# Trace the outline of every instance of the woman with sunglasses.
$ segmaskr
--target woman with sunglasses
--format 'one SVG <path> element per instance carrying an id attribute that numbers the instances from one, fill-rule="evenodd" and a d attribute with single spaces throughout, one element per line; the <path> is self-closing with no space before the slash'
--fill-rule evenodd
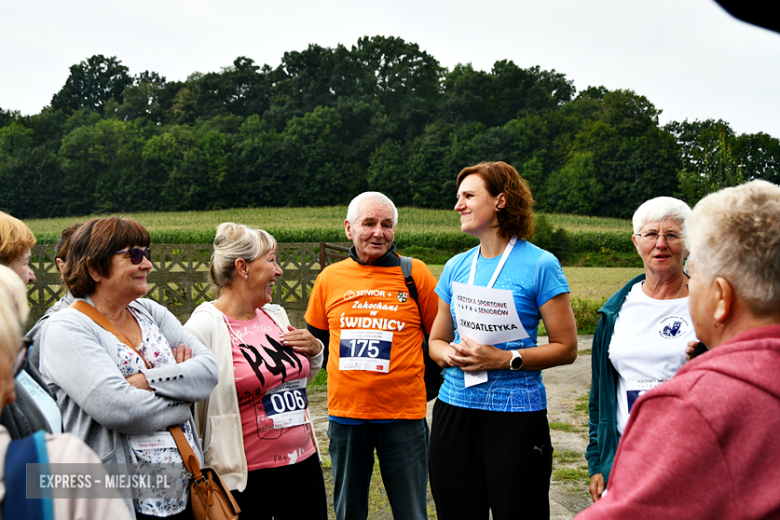
<path id="1" fill-rule="evenodd" d="M 167 427 L 179 425 L 202 464 L 202 454 L 189 404 L 208 398 L 217 381 L 217 364 L 213 354 L 186 331 L 172 314 L 155 302 L 142 298 L 148 291 L 147 277 L 152 269 L 149 232 L 133 219 L 111 217 L 93 219 L 83 225 L 71 238 L 64 281 L 68 289 L 77 299 L 74 305 L 53 315 L 42 328 L 40 361 L 41 371 L 55 393 L 63 415 L 65 430 L 79 436 L 107 463 L 182 463 L 181 455 Z M 182 467 L 176 480 L 181 486 L 178 492 L 164 497 L 128 501 L 128 506 L 137 518 L 187 518 L 188 493 L 185 485 L 191 475 Z M 86 314 L 99 312 L 94 318 Z M 101 325 L 95 319 L 107 320 Z"/>
<path id="2" fill-rule="evenodd" d="M 17 398 L 15 402 L 3 408 L 0 418 L 0 424 L 6 428 L 14 439 L 24 437 L 42 429 L 50 433 L 60 433 L 62 429 L 62 418 L 54 397 L 42 379 L 35 363 L 25 362 L 23 369 L 15 377 L 15 393 Z M 0 264 L 8 267 L 26 284 L 34 283 L 36 278 L 29 265 L 32 255 L 31 249 L 36 242 L 34 235 L 24 223 L 8 214 L 0 211 Z M 28 353 L 26 348 L 23 355 Z"/>
<path id="3" fill-rule="evenodd" d="M 688 306 L 687 278 L 682 268 L 687 254 L 683 240 L 683 224 L 692 211 L 683 201 L 669 197 L 658 197 L 645 202 L 634 212 L 632 240 L 644 264 L 644 273 L 631 280 L 608 300 L 599 311 L 600 317 L 592 345 L 592 379 L 589 407 L 589 444 L 586 451 L 590 476 L 590 492 L 593 503 L 599 500 L 607 487 L 618 443 L 624 432 L 635 400 L 647 391 L 672 377 L 685 362 L 687 342 L 695 340 L 695 333 Z"/>

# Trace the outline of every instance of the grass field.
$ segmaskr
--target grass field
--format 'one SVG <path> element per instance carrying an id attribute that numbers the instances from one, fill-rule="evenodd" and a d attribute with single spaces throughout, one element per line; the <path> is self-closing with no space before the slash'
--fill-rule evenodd
<path id="1" fill-rule="evenodd" d="M 201 212 L 139 213 L 125 215 L 136 219 L 152 233 L 154 241 L 165 243 L 189 242 L 195 237 L 199 243 L 210 243 L 219 223 L 231 221 L 265 229 L 274 234 L 283 242 L 315 241 L 312 237 L 325 235 L 329 241 L 346 241 L 343 231 L 343 222 L 347 209 L 344 205 L 314 208 L 268 208 L 234 209 Z M 618 258 L 614 252 L 603 247 L 599 251 L 584 253 L 572 258 L 572 263 L 589 267 L 563 267 L 571 288 L 572 305 L 581 335 L 592 333 L 597 321 L 597 310 L 609 296 L 642 271 L 641 267 L 591 267 L 595 265 L 637 265 L 635 253 L 619 253 L 626 258 Z M 473 245 L 462 238 L 476 240 L 460 232 L 459 215 L 451 210 L 436 210 L 413 208 L 400 208 L 396 241 L 401 253 L 426 260 L 437 280 L 447 258 Z M 555 228 L 561 227 L 572 233 L 631 234 L 631 222 L 627 220 L 556 214 L 546 214 L 550 224 Z M 88 216 L 51 219 L 31 220 L 25 221 L 42 243 L 55 243 L 62 229 L 74 223 L 89 220 Z M 405 234 L 408 238 L 405 244 L 401 243 Z"/>
<path id="2" fill-rule="evenodd" d="M 199 212 L 137 213 L 122 215 L 131 217 L 139 221 L 151 232 L 197 231 L 213 233 L 220 222 L 233 221 L 269 230 L 284 229 L 325 229 L 342 230 L 347 208 L 343 205 L 313 208 L 265 208 L 231 209 Z M 411 232 L 419 233 L 460 232 L 459 215 L 451 210 L 438 210 L 414 208 L 399 208 L 398 233 Z M 591 231 L 595 232 L 624 231 L 630 234 L 631 222 L 626 220 L 570 215 L 547 214 L 554 228 L 561 227 L 571 232 Z M 45 234 L 59 234 L 63 228 L 74 223 L 89 220 L 90 216 L 27 220 L 26 223 L 36 235 Z"/>

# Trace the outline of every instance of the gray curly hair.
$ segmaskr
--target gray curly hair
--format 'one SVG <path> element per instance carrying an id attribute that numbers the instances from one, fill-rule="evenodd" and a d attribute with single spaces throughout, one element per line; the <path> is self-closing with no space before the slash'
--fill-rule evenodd
<path id="1" fill-rule="evenodd" d="M 694 263 L 698 275 L 708 282 L 719 276 L 725 278 L 754 314 L 761 316 L 776 313 L 780 307 L 780 224 L 780 187 L 763 180 L 756 180 L 739 186 L 725 189 L 707 196 L 698 203 L 684 225 L 687 246 L 690 252 L 690 261 Z"/>

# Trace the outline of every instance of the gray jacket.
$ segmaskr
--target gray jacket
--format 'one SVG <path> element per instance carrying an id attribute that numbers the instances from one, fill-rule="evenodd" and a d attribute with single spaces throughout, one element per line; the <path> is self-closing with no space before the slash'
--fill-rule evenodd
<path id="1" fill-rule="evenodd" d="M 64 297 L 63 297 L 46 310 L 45 314 L 41 317 L 27 333 L 26 336 L 32 340 L 32 344 L 29 356 L 29 362 L 33 364 L 36 369 L 40 370 L 40 336 L 43 326 L 46 322 L 54 313 L 64 309 L 71 305 L 76 299 L 69 290 Z"/>
<path id="2" fill-rule="evenodd" d="M 117 367 L 117 350 L 121 343 L 114 335 L 102 328 L 81 312 L 69 308 L 55 313 L 44 323 L 41 335 L 40 372 L 55 395 L 62 412 L 64 431 L 77 436 L 93 449 L 104 464 L 131 462 L 128 435 L 153 433 L 172 425 L 189 422 L 194 433 L 196 430 L 189 404 L 208 398 L 218 381 L 217 362 L 212 352 L 186 331 L 175 317 L 163 307 L 149 299 L 137 299 L 129 306 L 148 316 L 156 323 L 171 346 L 182 343 L 192 348 L 192 359 L 180 364 L 142 370 L 154 392 L 137 389 L 127 382 Z M 195 451 L 202 465 L 202 451 L 198 442 Z"/>

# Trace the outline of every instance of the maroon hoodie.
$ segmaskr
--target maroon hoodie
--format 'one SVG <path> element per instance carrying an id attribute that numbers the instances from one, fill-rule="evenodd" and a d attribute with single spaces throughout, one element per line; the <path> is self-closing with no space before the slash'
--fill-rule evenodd
<path id="1" fill-rule="evenodd" d="M 608 518 L 636 520 L 647 519 L 780 519 L 780 324 L 748 330 L 683 366 L 672 379 L 648 392 L 635 403 L 626 429 L 619 445 L 609 482 L 607 495 L 577 516 L 577 520 Z"/>

